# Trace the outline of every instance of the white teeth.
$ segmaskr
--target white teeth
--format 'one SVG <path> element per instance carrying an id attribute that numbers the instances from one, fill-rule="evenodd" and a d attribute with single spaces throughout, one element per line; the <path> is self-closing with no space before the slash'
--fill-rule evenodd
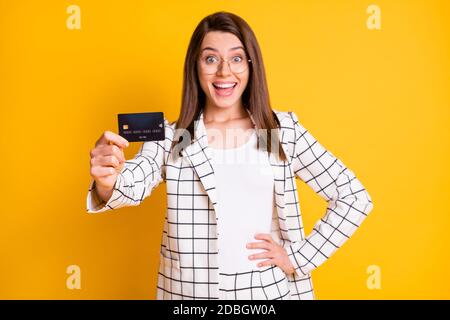
<path id="1" fill-rule="evenodd" d="M 214 86 L 221 88 L 229 88 L 234 87 L 236 83 L 228 83 L 224 84 L 226 83 L 221 84 L 217 83 L 214 83 Z"/>

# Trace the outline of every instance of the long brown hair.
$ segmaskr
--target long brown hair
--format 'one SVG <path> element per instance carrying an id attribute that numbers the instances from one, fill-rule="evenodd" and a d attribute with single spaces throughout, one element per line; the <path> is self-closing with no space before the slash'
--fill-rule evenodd
<path id="1" fill-rule="evenodd" d="M 249 66 L 250 70 L 249 80 L 241 98 L 244 107 L 250 110 L 257 128 L 268 133 L 259 136 L 259 141 L 261 141 L 265 150 L 272 153 L 272 146 L 278 146 L 278 155 L 281 160 L 286 160 L 276 129 L 280 126 L 279 121 L 271 107 L 262 56 L 259 45 L 251 28 L 243 19 L 236 15 L 228 12 L 221 11 L 204 17 L 197 26 L 190 40 L 184 64 L 184 69 L 181 112 L 175 127 L 177 133 L 186 129 L 194 140 L 194 123 L 205 106 L 206 96 L 200 86 L 197 70 L 197 64 L 202 42 L 206 34 L 211 31 L 227 32 L 236 36 L 242 43 L 247 56 L 251 61 Z M 172 150 L 182 139 L 182 135 L 176 134 L 171 147 Z M 175 160 L 180 154 L 174 154 Z"/>

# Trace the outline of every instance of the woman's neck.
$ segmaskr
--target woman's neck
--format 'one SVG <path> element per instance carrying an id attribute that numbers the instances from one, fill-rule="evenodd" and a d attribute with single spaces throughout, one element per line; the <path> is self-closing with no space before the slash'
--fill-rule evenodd
<path id="1" fill-rule="evenodd" d="M 219 107 L 213 104 L 207 104 L 204 111 L 204 121 L 207 123 L 211 122 L 218 123 L 223 123 L 227 122 L 231 120 L 240 119 L 248 117 L 248 114 L 241 102 L 240 102 L 228 107 Z"/>

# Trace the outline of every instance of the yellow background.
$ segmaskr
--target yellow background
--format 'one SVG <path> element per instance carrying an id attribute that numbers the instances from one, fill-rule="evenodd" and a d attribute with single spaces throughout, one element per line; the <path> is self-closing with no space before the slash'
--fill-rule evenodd
<path id="1" fill-rule="evenodd" d="M 177 119 L 180 105 L 183 62 L 189 39 L 196 25 L 204 16 L 219 10 L 227 10 L 242 16 L 255 31 L 263 52 L 273 109 L 295 111 L 303 125 L 327 148 L 353 170 L 372 196 L 375 208 L 360 229 L 333 257 L 312 273 L 317 299 L 337 299 L 450 298 L 449 217 L 449 124 L 450 1 L 235 1 L 2 1 L 0 5 L 0 144 L 1 148 L 0 299 L 49 299 L 154 299 L 155 295 L 160 240 L 166 204 L 164 183 L 140 206 L 93 216 L 86 214 L 86 197 L 89 181 L 89 151 L 104 130 L 117 131 L 116 113 L 162 111 L 169 120 Z M 299 192 L 307 232 L 325 212 L 326 203 L 299 180 Z M 381 7 L 382 30 L 368 30 L 366 8 L 372 3 Z M 66 267 L 77 264 L 81 269 L 81 290 L 66 289 Z M 75 3 L 81 7 L 81 30 L 68 30 L 66 7 Z M 381 290 L 369 290 L 366 285 L 368 265 L 378 265 L 381 269 Z M 126 158 L 132 158 L 139 148 L 137 143 L 126 150 Z"/>

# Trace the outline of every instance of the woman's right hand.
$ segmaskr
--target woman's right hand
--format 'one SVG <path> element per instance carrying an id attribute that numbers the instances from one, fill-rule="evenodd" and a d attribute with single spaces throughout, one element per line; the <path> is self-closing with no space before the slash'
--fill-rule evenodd
<path id="1" fill-rule="evenodd" d="M 122 170 L 125 163 L 125 158 L 123 149 L 129 146 L 129 142 L 121 136 L 109 131 L 105 131 L 97 141 L 94 148 L 90 152 L 90 174 L 95 181 L 98 195 L 104 200 L 106 201 L 112 193 L 117 177 Z"/>

